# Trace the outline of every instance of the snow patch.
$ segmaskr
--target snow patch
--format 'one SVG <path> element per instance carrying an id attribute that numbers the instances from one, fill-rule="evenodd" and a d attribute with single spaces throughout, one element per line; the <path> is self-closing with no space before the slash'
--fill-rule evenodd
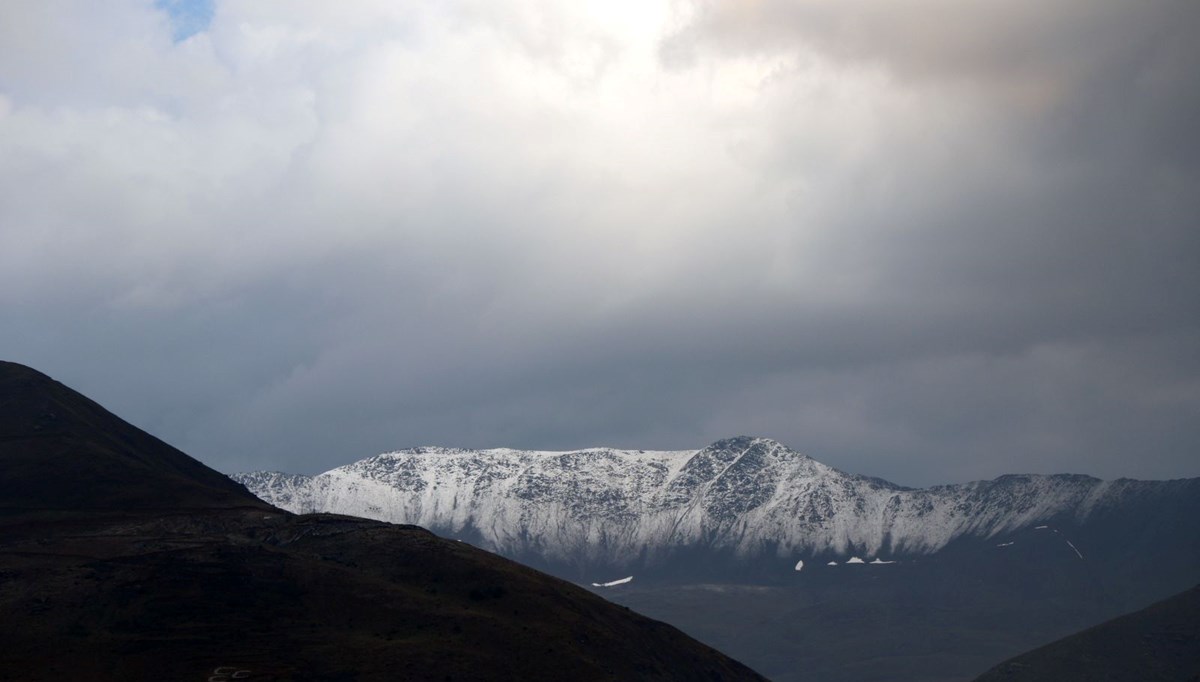
<path id="1" fill-rule="evenodd" d="M 865 564 L 864 560 L 859 557 L 855 556 L 851 558 L 845 562 L 848 564 Z"/>
<path id="2" fill-rule="evenodd" d="M 803 560 L 799 560 L 796 564 L 794 568 L 794 570 L 798 572 L 801 571 L 804 565 L 804 561 Z"/>
<path id="3" fill-rule="evenodd" d="M 602 583 L 592 583 L 592 586 L 597 587 L 612 587 L 618 585 L 629 583 L 633 580 L 633 576 L 629 576 L 624 578 L 608 582 Z"/>
<path id="4" fill-rule="evenodd" d="M 881 565 L 892 564 L 897 563 L 893 560 L 885 561 L 878 557 L 869 563 L 875 565 Z"/>
<path id="5" fill-rule="evenodd" d="M 1039 530 L 1046 529 L 1049 527 L 1045 525 L 1035 526 L 1034 530 Z"/>
<path id="6" fill-rule="evenodd" d="M 1015 541 L 1011 541 L 1006 543 L 997 544 L 996 547 L 1006 547 L 1011 546 L 1015 544 Z"/>
<path id="7" fill-rule="evenodd" d="M 837 566 L 839 562 L 835 561 L 830 561 L 825 565 L 830 566 Z"/>
<path id="8" fill-rule="evenodd" d="M 1085 558 L 1080 551 L 1068 540 L 1066 542 L 1070 547 L 1078 556 L 1081 559 Z"/>

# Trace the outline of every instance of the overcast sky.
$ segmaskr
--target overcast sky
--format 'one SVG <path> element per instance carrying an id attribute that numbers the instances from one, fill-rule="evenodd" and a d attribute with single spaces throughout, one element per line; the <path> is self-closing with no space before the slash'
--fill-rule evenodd
<path id="1" fill-rule="evenodd" d="M 687 449 L 741 433 L 775 438 L 830 465 L 911 485 L 966 481 L 1012 472 L 1073 472 L 1152 479 L 1200 475 L 1200 6 L 1195 0 L 714 0 L 178 1 L 9 0 L 0 4 L 0 357 L 35 366 L 223 472 L 266 469 L 313 473 L 391 449 L 422 445 L 564 449 L 594 446 Z"/>

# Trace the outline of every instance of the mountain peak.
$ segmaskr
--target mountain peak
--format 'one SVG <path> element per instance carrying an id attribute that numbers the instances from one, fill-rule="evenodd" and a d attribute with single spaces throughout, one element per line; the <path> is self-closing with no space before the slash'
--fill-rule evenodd
<path id="1" fill-rule="evenodd" d="M 263 503 L 248 492 L 243 486 L 116 416 L 88 398 L 36 370 L 17 363 L 0 361 L 0 462 L 6 474 L 0 482 L 0 507 L 15 509 L 115 509 L 185 507 L 265 507 Z"/>
<path id="2" fill-rule="evenodd" d="M 756 447 L 766 450 L 781 450 L 793 453 L 807 458 L 807 456 L 792 450 L 778 441 L 771 438 L 742 435 L 721 439 L 710 444 L 704 450 L 735 451 L 746 451 Z"/>

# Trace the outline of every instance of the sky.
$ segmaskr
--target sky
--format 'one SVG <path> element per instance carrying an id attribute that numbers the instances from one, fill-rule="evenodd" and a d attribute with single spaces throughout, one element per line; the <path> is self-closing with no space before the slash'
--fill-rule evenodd
<path id="1" fill-rule="evenodd" d="M 572 2 L 543 0 L 211 0 L 14 0 L 0 4 L 0 357 L 36 367 L 219 470 L 314 473 L 385 451 L 415 446 L 692 449 L 731 435 L 769 436 L 834 467 L 913 485 L 958 482 L 1023 471 L 1159 479 L 1200 475 L 1200 19 L 1195 0 L 613 0 Z"/>

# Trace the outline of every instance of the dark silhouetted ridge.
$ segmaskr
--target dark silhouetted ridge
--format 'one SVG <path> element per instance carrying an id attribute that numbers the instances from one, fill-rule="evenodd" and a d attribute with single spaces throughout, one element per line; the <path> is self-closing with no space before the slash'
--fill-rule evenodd
<path id="1" fill-rule="evenodd" d="M 266 507 L 241 485 L 116 416 L 93 401 L 36 370 L 14 363 L 0 361 L 0 465 L 4 474 L 0 479 L 0 509 L 72 509 L 125 510 L 131 509 L 253 506 Z"/>
<path id="2" fill-rule="evenodd" d="M 258 682 L 409 680 L 763 680 L 752 670 L 666 625 L 621 608 L 576 586 L 463 543 L 447 540 L 420 528 L 327 514 L 293 515 L 256 500 L 239 485 L 123 421 L 81 395 L 24 366 L 1 363 L 0 378 L 0 681 L 133 680 L 247 680 Z"/>
<path id="3" fill-rule="evenodd" d="M 1193 682 L 1200 680 L 1200 585 L 1138 611 L 1119 617 L 1008 660 L 979 677 L 975 682 Z"/>

